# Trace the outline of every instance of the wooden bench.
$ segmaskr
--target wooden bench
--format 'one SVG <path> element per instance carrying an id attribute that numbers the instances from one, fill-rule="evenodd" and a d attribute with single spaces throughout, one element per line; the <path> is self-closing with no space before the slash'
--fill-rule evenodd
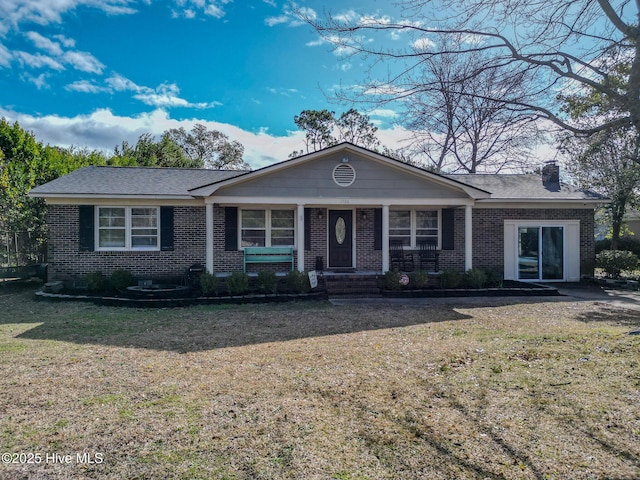
<path id="1" fill-rule="evenodd" d="M 294 255 L 292 247 L 244 247 L 244 272 L 246 272 L 248 263 L 291 263 L 291 270 L 294 271 Z"/>

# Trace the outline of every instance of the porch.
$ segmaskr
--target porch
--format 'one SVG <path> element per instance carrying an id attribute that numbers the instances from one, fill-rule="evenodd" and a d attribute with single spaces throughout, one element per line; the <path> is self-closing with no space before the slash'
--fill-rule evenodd
<path id="1" fill-rule="evenodd" d="M 206 203 L 206 269 L 210 272 L 243 270 L 245 247 L 269 247 L 289 245 L 293 248 L 293 268 L 299 271 L 320 270 L 344 273 L 363 272 L 385 272 L 395 268 L 407 270 L 395 265 L 390 245 L 400 239 L 407 255 L 413 258 L 414 269 L 420 269 L 420 246 L 425 240 L 436 245 L 440 260 L 440 268 L 452 268 L 465 271 L 472 268 L 472 236 L 473 209 L 470 201 L 458 201 L 454 204 L 435 199 L 418 203 L 414 201 L 380 205 L 363 199 L 356 205 L 345 205 L 351 202 L 324 205 L 272 203 L 259 206 L 239 202 L 235 205 Z M 291 269 L 290 265 L 273 266 L 275 271 Z M 255 264 L 249 272 L 263 267 Z M 436 269 L 434 264 L 428 270 Z"/>

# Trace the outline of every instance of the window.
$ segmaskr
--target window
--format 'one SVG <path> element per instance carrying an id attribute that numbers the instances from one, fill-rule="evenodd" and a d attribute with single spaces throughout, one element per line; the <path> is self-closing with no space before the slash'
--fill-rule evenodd
<path id="1" fill-rule="evenodd" d="M 411 211 L 389 211 L 389 234 L 390 240 L 401 240 L 404 246 L 411 246 Z"/>
<path id="2" fill-rule="evenodd" d="M 241 211 L 241 247 L 268 246 L 294 246 L 295 242 L 295 214 L 294 210 L 269 210 L 247 209 Z"/>
<path id="3" fill-rule="evenodd" d="M 439 233 L 439 222 L 437 210 L 393 210 L 389 212 L 389 236 L 390 240 L 398 240 L 402 241 L 403 245 L 409 248 L 418 248 L 421 241 L 432 241 L 438 243 Z"/>
<path id="4" fill-rule="evenodd" d="M 97 250 L 159 250 L 159 209 L 155 207 L 97 207 Z"/>

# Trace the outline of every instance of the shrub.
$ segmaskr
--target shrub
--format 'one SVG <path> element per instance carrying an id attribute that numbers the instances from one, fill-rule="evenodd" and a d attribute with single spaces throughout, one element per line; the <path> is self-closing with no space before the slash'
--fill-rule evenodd
<path id="1" fill-rule="evenodd" d="M 249 287 L 249 278 L 247 274 L 243 272 L 233 272 L 226 280 L 227 286 L 229 289 L 231 295 L 243 295 L 248 291 Z"/>
<path id="2" fill-rule="evenodd" d="M 419 289 L 426 288 L 428 285 L 429 279 L 427 271 L 418 270 L 410 275 L 411 281 L 410 285 L 414 287 Z"/>
<path id="3" fill-rule="evenodd" d="M 113 272 L 110 279 L 110 284 L 112 289 L 119 290 L 123 290 L 130 286 L 134 286 L 135 282 L 133 275 L 128 271 L 124 269 L 118 269 Z"/>
<path id="4" fill-rule="evenodd" d="M 400 282 L 401 273 L 396 271 L 387 271 L 384 278 L 385 288 L 389 290 L 400 290 L 402 286 Z"/>
<path id="5" fill-rule="evenodd" d="M 640 257 L 640 239 L 631 237 L 625 237 L 620 237 L 618 245 L 618 250 L 629 251 Z M 603 239 L 595 242 L 595 250 L 597 254 L 605 250 L 611 250 L 611 239 Z"/>
<path id="6" fill-rule="evenodd" d="M 96 271 L 88 274 L 86 278 L 87 282 L 87 286 L 88 290 L 93 291 L 102 291 L 106 290 L 107 284 L 106 280 L 101 271 Z"/>
<path id="7" fill-rule="evenodd" d="M 441 272 L 440 279 L 442 288 L 457 288 L 460 284 L 463 278 L 462 273 L 457 270 L 453 269 L 446 269 Z"/>
<path id="8" fill-rule="evenodd" d="M 488 268 L 484 270 L 487 278 L 486 282 L 486 286 L 491 287 L 496 287 L 502 285 L 503 281 L 503 274 L 498 271 L 493 269 Z"/>
<path id="9" fill-rule="evenodd" d="M 465 284 L 466 284 L 472 288 L 478 289 L 486 287 L 487 282 L 487 276 L 484 270 L 479 268 L 473 268 L 465 272 L 464 279 Z"/>
<path id="10" fill-rule="evenodd" d="M 630 271 L 634 270 L 638 267 L 639 261 L 638 256 L 629 251 L 611 250 L 605 250 L 596 255 L 596 267 L 603 269 L 607 275 L 607 276 L 616 278 L 620 276 L 623 271 Z"/>
<path id="11" fill-rule="evenodd" d="M 264 293 L 276 293 L 277 287 L 277 280 L 276 275 L 274 272 L 267 270 L 262 271 L 258 272 L 257 281 L 257 285 L 259 290 Z"/>
<path id="12" fill-rule="evenodd" d="M 206 271 L 201 274 L 200 279 L 200 286 L 202 290 L 203 295 L 208 296 L 217 295 L 220 283 L 218 277 Z"/>
<path id="13" fill-rule="evenodd" d="M 308 293 L 311 291 L 311 287 L 307 272 L 300 272 L 295 270 L 289 272 L 286 277 L 287 283 L 290 289 L 294 293 Z"/>

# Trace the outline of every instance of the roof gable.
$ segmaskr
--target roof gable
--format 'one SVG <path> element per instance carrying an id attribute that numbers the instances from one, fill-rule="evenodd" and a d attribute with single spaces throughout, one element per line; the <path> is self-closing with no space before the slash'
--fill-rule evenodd
<path id="1" fill-rule="evenodd" d="M 485 198 L 489 196 L 489 192 L 393 159 L 348 143 L 343 143 L 317 152 L 281 162 L 267 167 L 232 178 L 223 180 L 191 190 L 192 195 L 202 197 L 217 195 L 232 196 L 246 196 L 257 195 L 262 196 L 322 197 L 395 198 L 403 197 L 408 198 Z M 348 165 L 353 169 L 354 181 L 348 185 L 342 186 L 334 180 L 334 170 L 341 165 Z"/>

